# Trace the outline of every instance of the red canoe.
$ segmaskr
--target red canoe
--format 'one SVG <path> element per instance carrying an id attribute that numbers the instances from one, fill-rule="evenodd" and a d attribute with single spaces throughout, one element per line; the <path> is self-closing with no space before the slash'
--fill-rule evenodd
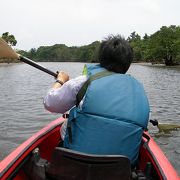
<path id="1" fill-rule="evenodd" d="M 62 117 L 52 122 L 30 138 L 22 144 L 4 159 L 0 163 L 0 180 L 12 179 L 16 180 L 37 179 L 56 179 L 71 180 L 90 179 L 94 180 L 99 179 L 106 180 L 127 179 L 151 179 L 178 180 L 180 179 L 177 173 L 159 147 L 148 133 L 145 133 L 142 139 L 142 143 L 140 151 L 138 167 L 131 167 L 128 159 L 124 156 L 109 156 L 93 155 L 85 154 L 65 149 L 58 146 L 60 142 L 60 132 L 61 125 L 64 120 Z"/>

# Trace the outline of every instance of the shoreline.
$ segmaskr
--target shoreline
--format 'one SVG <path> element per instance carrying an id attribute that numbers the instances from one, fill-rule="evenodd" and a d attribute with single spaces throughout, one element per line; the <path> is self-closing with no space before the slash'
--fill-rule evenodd
<path id="1" fill-rule="evenodd" d="M 133 64 L 137 64 L 147 66 L 162 66 L 166 67 L 166 65 L 164 64 L 160 64 L 156 63 L 158 64 L 153 64 L 150 62 L 141 62 L 137 63 L 133 63 Z"/>
<path id="2" fill-rule="evenodd" d="M 153 64 L 149 62 L 141 62 L 137 63 L 133 63 L 131 64 L 136 64 L 145 66 L 158 67 L 180 67 L 180 63 L 179 65 L 167 66 L 164 64 L 162 64 L 158 63 L 160 64 L 156 63 L 158 64 Z"/>

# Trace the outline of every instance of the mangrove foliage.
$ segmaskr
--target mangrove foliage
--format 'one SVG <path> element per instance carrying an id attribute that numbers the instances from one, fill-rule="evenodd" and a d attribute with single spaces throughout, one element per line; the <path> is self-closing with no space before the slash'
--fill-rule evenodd
<path id="1" fill-rule="evenodd" d="M 131 33 L 127 39 L 131 45 L 134 51 L 134 62 L 145 62 L 158 63 L 162 63 L 166 65 L 173 65 L 180 64 L 180 26 L 172 25 L 168 27 L 167 26 L 163 26 L 156 32 L 151 35 L 146 34 L 142 37 L 137 33 L 135 31 Z M 18 54 L 19 53 L 27 57 L 36 61 L 53 62 L 98 62 L 97 55 L 98 48 L 100 44 L 99 40 L 88 45 L 76 47 L 76 46 L 69 47 L 64 44 L 56 44 L 52 46 L 41 46 L 38 48 L 33 48 L 28 51 L 18 50 Z M 17 42 L 14 36 L 7 32 L 2 34 L 2 38 L 9 44 L 12 46 L 15 46 Z"/>

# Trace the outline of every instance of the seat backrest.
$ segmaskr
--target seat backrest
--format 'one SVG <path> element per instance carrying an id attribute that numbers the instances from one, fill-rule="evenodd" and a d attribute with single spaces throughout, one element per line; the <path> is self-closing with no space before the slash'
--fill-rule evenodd
<path id="1" fill-rule="evenodd" d="M 130 161 L 126 156 L 116 155 L 101 155 L 87 154 L 59 147 L 56 147 L 53 153 L 52 159 L 51 163 L 47 166 L 46 170 L 46 174 L 48 178 L 64 180 L 120 180 L 118 179 L 125 180 L 129 180 L 131 175 L 131 168 Z"/>

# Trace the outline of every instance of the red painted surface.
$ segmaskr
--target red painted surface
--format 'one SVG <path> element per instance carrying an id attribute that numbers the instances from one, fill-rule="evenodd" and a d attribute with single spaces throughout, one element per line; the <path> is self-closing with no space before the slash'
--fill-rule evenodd
<path id="1" fill-rule="evenodd" d="M 158 173 L 160 178 L 163 179 L 162 174 L 164 174 L 164 178 L 165 176 L 167 180 L 180 180 L 180 179 L 177 173 L 165 155 L 160 148 L 153 139 L 151 136 L 149 143 L 148 141 L 148 143 L 149 151 L 145 149 L 144 148 L 144 153 L 146 153 L 146 158 L 148 157 L 153 164 L 156 169 L 156 170 Z M 146 134 L 150 137 L 150 136 L 147 132 Z M 153 158 L 152 156 L 153 154 Z"/>

